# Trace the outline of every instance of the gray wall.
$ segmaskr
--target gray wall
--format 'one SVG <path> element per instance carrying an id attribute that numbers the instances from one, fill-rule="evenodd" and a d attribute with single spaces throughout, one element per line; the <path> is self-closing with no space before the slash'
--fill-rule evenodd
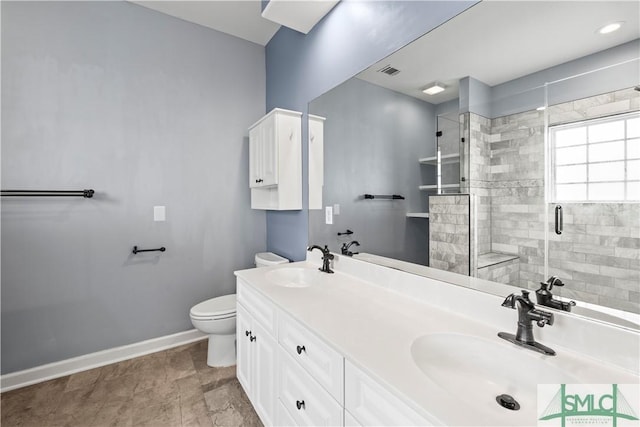
<path id="1" fill-rule="evenodd" d="M 462 78 L 460 86 L 460 101 L 461 113 L 470 111 L 488 118 L 494 118 L 536 109 L 538 107 L 545 105 L 545 83 L 550 83 L 551 88 L 548 92 L 547 105 L 553 105 L 602 93 L 611 92 L 623 87 L 630 87 L 638 84 L 638 77 L 640 73 L 640 38 L 618 46 L 524 76 L 490 88 L 474 78 Z"/>
<path id="2" fill-rule="evenodd" d="M 267 45 L 267 109 L 278 107 L 307 112 L 307 103 L 403 46 L 473 5 L 477 1 L 366 1 L 343 0 L 306 35 L 282 27 Z M 307 200 L 307 143 L 303 142 L 303 211 L 277 212 L 267 212 L 267 248 L 295 260 L 305 259 L 308 229 Z M 302 141 L 308 141 L 306 121 L 303 116 L 303 126 Z"/>
<path id="3" fill-rule="evenodd" d="M 311 244 L 328 244 L 333 251 L 338 252 L 342 243 L 357 239 L 361 243 L 360 247 L 351 247 L 352 251 L 367 252 L 425 265 L 428 263 L 428 220 L 406 217 L 406 212 L 427 212 L 427 195 L 418 189 L 419 184 L 430 182 L 435 183 L 435 166 L 419 165 L 418 158 L 435 155 L 435 108 L 432 104 L 353 78 L 313 101 L 309 108 L 309 113 L 327 117 L 324 126 L 324 177 L 323 202 L 325 206 L 340 204 L 340 214 L 335 216 L 333 225 L 325 225 L 324 210 L 309 210 L 309 238 Z M 406 200 L 362 200 L 364 193 L 375 194 L 402 194 Z M 356 233 L 351 236 L 340 239 L 336 233 L 350 229 Z"/>
<path id="4" fill-rule="evenodd" d="M 22 189 L 96 189 L 95 198 L 2 199 L 2 374 L 117 346 L 190 329 L 189 307 L 204 299 L 236 291 L 233 270 L 252 266 L 254 252 L 266 249 L 266 224 L 264 212 L 249 210 L 247 127 L 265 113 L 265 55 L 263 47 L 124 2 L 2 2 L 2 187 Z M 130 255 L 133 245 L 148 247 L 167 246 L 167 253 Z M 152 222 L 153 205 L 167 206 L 167 222 Z"/>

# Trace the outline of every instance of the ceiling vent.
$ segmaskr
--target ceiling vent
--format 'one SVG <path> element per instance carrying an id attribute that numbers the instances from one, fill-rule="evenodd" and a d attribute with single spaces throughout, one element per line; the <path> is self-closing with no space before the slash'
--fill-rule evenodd
<path id="1" fill-rule="evenodd" d="M 390 76 L 398 75 L 397 74 L 401 71 L 389 65 L 386 66 L 381 69 L 377 71 L 383 73 L 384 73 Z"/>

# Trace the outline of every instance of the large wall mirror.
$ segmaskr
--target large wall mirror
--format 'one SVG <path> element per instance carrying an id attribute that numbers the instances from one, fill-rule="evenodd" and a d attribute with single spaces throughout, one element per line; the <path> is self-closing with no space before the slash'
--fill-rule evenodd
<path id="1" fill-rule="evenodd" d="M 636 2 L 482 2 L 309 103 L 309 114 L 322 123 L 323 151 L 321 162 L 310 159 L 310 164 L 320 164 L 319 177 L 310 176 L 314 201 L 309 211 L 309 242 L 328 245 L 333 252 L 433 275 L 442 270 L 534 291 L 554 275 L 552 294 L 564 302 L 576 301 L 570 312 L 639 329 L 640 319 L 640 4 Z M 444 275 L 446 282 L 465 284 L 460 276 Z M 601 31 L 604 25 L 620 23 L 618 31 Z M 487 284 L 487 291 L 500 293 L 506 290 Z"/>

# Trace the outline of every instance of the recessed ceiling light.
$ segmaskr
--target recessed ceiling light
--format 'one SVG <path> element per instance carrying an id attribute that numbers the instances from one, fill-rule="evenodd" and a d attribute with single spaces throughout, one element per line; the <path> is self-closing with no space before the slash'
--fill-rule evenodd
<path id="1" fill-rule="evenodd" d="M 443 92 L 446 88 L 447 87 L 443 84 L 438 82 L 436 82 L 432 84 L 423 89 L 422 92 L 428 95 L 434 95 Z"/>
<path id="2" fill-rule="evenodd" d="M 539 111 L 544 111 L 546 108 L 546 106 L 539 106 L 541 107 L 537 107 L 536 110 Z"/>
<path id="3" fill-rule="evenodd" d="M 615 22 L 606 25 L 598 29 L 597 32 L 600 34 L 606 34 L 611 33 L 620 29 L 623 24 L 623 22 Z"/>

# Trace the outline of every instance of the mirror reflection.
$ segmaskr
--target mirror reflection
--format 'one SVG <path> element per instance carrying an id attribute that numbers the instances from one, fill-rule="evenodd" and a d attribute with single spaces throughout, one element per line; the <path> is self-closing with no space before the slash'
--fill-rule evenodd
<path id="1" fill-rule="evenodd" d="M 309 192 L 317 201 L 309 208 L 309 242 L 324 242 L 335 252 L 416 272 L 435 273 L 424 266 L 532 290 L 540 303 L 557 309 L 637 328 L 640 309 L 640 70 L 640 5 L 630 2 L 482 2 L 313 101 L 308 112 L 323 119 L 322 182 Z M 616 33 L 600 34 L 597 29 L 608 22 L 626 21 Z M 446 275 L 444 281 L 478 287 L 456 275 Z"/>

